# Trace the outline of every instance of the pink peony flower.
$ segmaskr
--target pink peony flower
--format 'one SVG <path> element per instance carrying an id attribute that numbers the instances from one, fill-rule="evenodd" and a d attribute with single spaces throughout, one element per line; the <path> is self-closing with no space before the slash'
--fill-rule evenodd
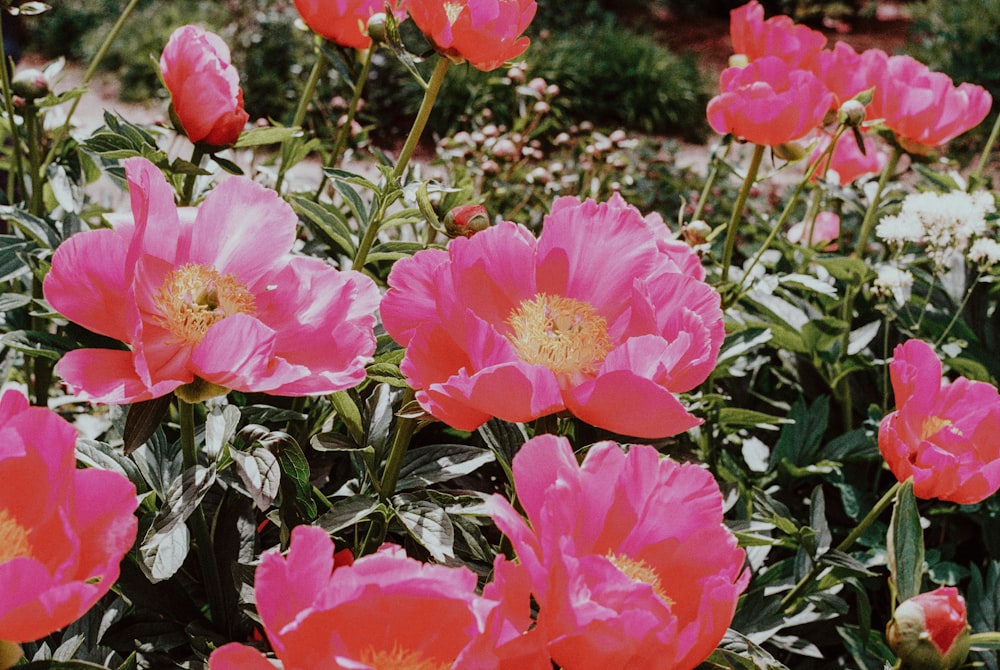
<path id="1" fill-rule="evenodd" d="M 277 194 L 243 178 L 230 178 L 215 188 L 199 208 L 176 208 L 170 187 L 155 166 L 142 157 L 125 160 L 135 222 L 77 234 L 58 247 L 43 286 L 46 300 L 67 318 L 91 330 L 126 343 L 131 349 L 82 349 L 69 352 L 56 364 L 56 371 L 71 386 L 95 402 L 129 403 L 158 397 L 173 391 L 192 401 L 234 389 L 292 396 L 326 393 L 354 386 L 365 378 L 364 366 L 375 350 L 374 313 L 380 295 L 372 280 L 355 272 L 339 272 L 317 259 L 293 256 L 290 251 L 296 235 L 297 216 Z"/>
<path id="2" fill-rule="evenodd" d="M 724 334 L 719 293 L 697 277 L 684 274 L 691 251 L 667 248 L 665 226 L 657 229 L 618 195 L 605 204 L 567 198 L 556 199 L 538 240 L 525 228 L 506 221 L 468 238 L 452 239 L 447 250 L 427 250 L 396 263 L 388 280 L 390 287 L 380 306 L 386 332 L 408 349 L 401 367 L 424 409 L 451 426 L 472 431 L 492 416 L 511 421 L 527 421 L 567 409 L 583 421 L 619 433 L 649 437 L 671 436 L 701 423 L 673 395 L 696 387 L 712 372 Z"/>
<path id="3" fill-rule="evenodd" d="M 936 498 L 963 504 L 981 502 L 1000 488 L 1000 395 L 992 385 L 960 377 L 951 383 L 941 378 L 942 366 L 932 348 L 923 341 L 912 339 L 896 347 L 890 369 L 890 376 L 898 409 L 884 417 L 879 428 L 878 441 L 881 452 L 892 472 L 900 482 L 912 477 L 915 495 L 923 499 Z"/>
<path id="4" fill-rule="evenodd" d="M 879 49 L 870 49 L 859 54 L 847 43 L 838 41 L 831 50 L 824 50 L 820 52 L 815 63 L 811 69 L 835 96 L 833 104 L 834 109 L 855 96 L 876 86 L 885 69 L 888 55 Z"/>
<path id="5" fill-rule="evenodd" d="M 522 54 L 528 47 L 530 39 L 522 35 L 533 19 L 537 8 L 535 0 L 452 0 L 446 3 L 439 0 L 406 0 L 406 8 L 413 21 L 442 54 L 451 58 L 465 60 L 479 70 L 488 71 L 498 68 L 505 62 Z"/>
<path id="6" fill-rule="evenodd" d="M 309 28 L 323 37 L 343 46 L 359 49 L 366 49 L 372 44 L 367 29 L 367 22 L 373 14 L 384 12 L 387 4 L 385 0 L 294 0 L 295 7 Z M 400 21 L 405 17 L 405 11 L 401 10 L 394 12 Z"/>
<path id="7" fill-rule="evenodd" d="M 851 131 L 842 134 L 828 160 L 815 171 L 814 180 L 821 177 L 834 178 L 840 185 L 845 186 L 863 177 L 878 174 L 882 171 L 888 161 L 888 156 L 878 143 L 870 135 L 862 134 L 865 152 L 861 152 Z M 824 134 L 812 153 L 809 163 L 814 164 L 826 150 L 831 140 L 830 136 Z"/>
<path id="8" fill-rule="evenodd" d="M 231 64 L 229 47 L 219 36 L 194 25 L 186 25 L 175 30 L 170 37 L 160 58 L 160 66 L 164 82 L 171 95 L 173 109 L 184 132 L 193 143 L 216 147 L 231 146 L 237 141 L 249 117 L 243 106 L 243 95 L 239 82 L 239 75 Z"/>
<path id="9" fill-rule="evenodd" d="M 525 443 L 513 461 L 515 490 L 528 518 L 528 524 L 501 495 L 493 495 L 487 506 L 499 529 L 510 538 L 521 564 L 526 568 L 539 609 L 538 627 L 548 639 L 548 649 L 557 665 L 576 670 L 606 670 L 610 668 L 688 670 L 700 664 L 719 643 L 732 619 L 738 598 L 750 578 L 742 568 L 746 554 L 723 524 L 722 495 L 711 474 L 700 466 L 662 459 L 653 447 L 633 444 L 627 454 L 613 441 L 592 445 L 580 466 L 567 439 L 545 434 Z"/>
<path id="10" fill-rule="evenodd" d="M 0 397 L 0 519 L 0 633 L 0 640 L 23 642 L 39 639 L 79 619 L 108 591 L 119 577 L 119 564 L 136 539 L 137 520 L 133 513 L 137 506 L 136 488 L 123 475 L 99 469 L 77 470 L 75 455 L 76 433 L 72 426 L 49 409 L 29 407 L 25 396 L 9 390 Z"/>
<path id="11" fill-rule="evenodd" d="M 952 670 L 962 666 L 970 650 L 970 639 L 965 600 L 954 587 L 940 587 L 934 591 L 919 594 L 901 603 L 896 609 L 887 629 L 886 634 L 890 647 L 903 660 L 903 667 L 918 669 L 930 668 L 946 670 Z"/>
<path id="12" fill-rule="evenodd" d="M 880 119 L 887 128 L 892 131 L 906 148 L 920 152 L 947 142 L 979 124 L 991 110 L 992 98 L 981 86 L 965 83 L 956 86 L 946 74 L 932 71 L 925 65 L 909 56 L 892 56 L 887 59 L 885 67 L 877 80 L 873 99 L 869 107 L 869 119 Z"/>
<path id="13" fill-rule="evenodd" d="M 812 246 L 833 242 L 839 239 L 840 227 L 840 217 L 834 212 L 819 212 L 814 222 L 801 221 L 792 226 L 787 233 L 787 239 L 794 244 L 801 243 Z M 837 244 L 825 244 L 825 249 L 831 251 L 836 250 Z M 811 229 L 812 233 L 811 237 L 807 242 L 805 239 Z"/>
<path id="14" fill-rule="evenodd" d="M 264 554 L 256 573 L 255 588 L 258 611 L 272 647 L 286 670 L 357 670 L 385 668 L 475 668 L 485 670 L 546 670 L 552 666 L 539 641 L 533 655 L 517 655 L 516 661 L 504 659 L 502 650 L 534 637 L 499 621 L 514 605 L 475 595 L 477 577 L 469 569 L 426 564 L 407 557 L 401 547 L 385 544 L 377 553 L 357 559 L 351 566 L 335 566 L 332 542 L 324 530 L 311 525 L 294 528 L 287 558 L 274 551 Z M 260 652 L 234 642 L 217 649 L 208 660 L 211 670 L 274 670 Z M 515 585 L 523 596 L 524 622 L 529 606 L 527 585 Z M 506 567 L 502 569 L 504 579 L 518 580 Z"/>
<path id="15" fill-rule="evenodd" d="M 780 14 L 764 21 L 764 8 L 755 0 L 730 12 L 731 19 L 730 32 L 734 52 L 745 56 L 749 62 L 768 56 L 778 57 L 793 69 L 807 69 L 814 63 L 827 41 L 823 34 L 806 26 L 797 24 L 788 16 Z"/>
<path id="16" fill-rule="evenodd" d="M 722 134 L 731 133 L 742 139 L 761 145 L 774 146 L 800 139 L 820 125 L 833 100 L 833 95 L 815 75 L 805 70 L 791 69 L 778 57 L 768 56 L 753 61 L 745 67 L 730 67 L 723 71 L 721 78 L 721 93 L 710 100 L 707 110 L 708 120 L 713 129 Z"/>

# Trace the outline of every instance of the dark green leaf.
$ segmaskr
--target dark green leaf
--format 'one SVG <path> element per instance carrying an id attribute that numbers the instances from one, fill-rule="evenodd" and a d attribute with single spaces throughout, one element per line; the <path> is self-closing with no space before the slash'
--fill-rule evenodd
<path id="1" fill-rule="evenodd" d="M 405 454 L 397 490 L 404 490 L 420 487 L 439 482 L 447 481 L 470 473 L 487 463 L 495 460 L 493 452 L 479 447 L 457 444 L 437 444 L 411 449 Z"/>
<path id="2" fill-rule="evenodd" d="M 261 128 L 255 128 L 242 133 L 234 146 L 235 149 L 261 146 L 285 142 L 301 132 L 300 129 L 285 127 L 265 127 Z"/>
<path id="3" fill-rule="evenodd" d="M 891 575 L 899 601 L 904 601 L 917 595 L 921 592 L 924 558 L 923 532 L 911 480 L 901 485 L 895 500 L 888 538 L 889 564 Z"/>
<path id="4" fill-rule="evenodd" d="M 190 548 L 190 536 L 184 521 L 197 509 L 205 495 L 215 482 L 215 464 L 207 468 L 195 466 L 187 470 L 170 485 L 164 501 L 152 524 L 139 546 L 140 566 L 150 581 L 156 583 L 171 578 L 182 565 Z"/>
<path id="5" fill-rule="evenodd" d="M 363 520 L 380 507 L 380 502 L 375 498 L 363 495 L 356 495 L 335 502 L 331 508 L 317 519 L 315 524 L 331 534 L 336 533 Z"/>
<path id="6" fill-rule="evenodd" d="M 124 455 L 129 455 L 137 448 L 148 440 L 167 415 L 173 397 L 170 393 L 147 401 L 141 401 L 130 405 L 127 412 L 123 439 Z"/>
<path id="7" fill-rule="evenodd" d="M 446 511 L 438 505 L 430 501 L 414 499 L 404 494 L 394 498 L 396 516 L 413 538 L 428 551 L 435 560 L 442 562 L 453 557 L 454 531 L 452 523 Z"/>

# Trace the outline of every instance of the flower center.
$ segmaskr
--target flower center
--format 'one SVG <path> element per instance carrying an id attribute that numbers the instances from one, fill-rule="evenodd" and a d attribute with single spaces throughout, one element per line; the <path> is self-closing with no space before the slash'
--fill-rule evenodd
<path id="1" fill-rule="evenodd" d="M 465 7 L 461 3 L 455 2 L 445 2 L 443 7 L 449 22 L 449 24 L 453 26 Z"/>
<path id="2" fill-rule="evenodd" d="M 198 264 L 185 264 L 170 272 L 156 293 L 155 303 L 160 313 L 161 324 L 181 342 L 187 344 L 197 344 L 202 340 L 210 327 L 225 317 L 240 313 L 255 314 L 255 300 L 253 295 L 243 283 L 233 274 L 223 275 L 210 266 Z"/>
<path id="3" fill-rule="evenodd" d="M 31 545 L 29 541 L 30 530 L 23 527 L 4 509 L 0 509 L 0 565 L 14 559 L 31 555 Z"/>
<path id="4" fill-rule="evenodd" d="M 676 602 L 667 596 L 658 575 L 651 565 L 644 561 L 631 558 L 627 556 L 614 554 L 610 550 L 607 557 L 616 568 L 633 581 L 647 584 L 651 586 L 655 594 L 670 607 Z"/>
<path id="5" fill-rule="evenodd" d="M 604 359 L 611 348 L 606 320 L 596 312 L 590 304 L 570 298 L 542 293 L 521 303 L 506 320 L 513 330 L 507 337 L 512 343 L 518 356 L 527 363 L 544 365 L 557 374 L 592 373 Z"/>
<path id="6" fill-rule="evenodd" d="M 927 439 L 947 427 L 952 426 L 952 421 L 948 419 L 941 418 L 936 416 L 931 416 L 924 420 L 921 429 L 921 439 Z M 958 433 L 958 429 L 951 427 L 951 431 Z"/>
<path id="7" fill-rule="evenodd" d="M 391 651 L 368 649 L 359 660 L 365 664 L 376 670 L 447 670 L 451 667 L 449 663 L 442 663 L 426 658 L 420 651 L 410 651 L 394 646 Z"/>

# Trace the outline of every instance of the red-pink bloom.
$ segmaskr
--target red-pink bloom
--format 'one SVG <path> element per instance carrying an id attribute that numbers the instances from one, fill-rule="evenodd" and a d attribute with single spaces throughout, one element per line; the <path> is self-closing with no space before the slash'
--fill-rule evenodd
<path id="1" fill-rule="evenodd" d="M 946 74 L 932 71 L 925 65 L 909 56 L 892 56 L 887 59 L 885 67 L 876 81 L 874 96 L 869 108 L 869 119 L 881 119 L 883 124 L 894 133 L 904 146 L 919 151 L 945 143 L 979 124 L 991 110 L 992 98 L 984 88 L 967 82 L 956 86 Z"/>
<path id="2" fill-rule="evenodd" d="M 823 34 L 804 25 L 796 24 L 789 16 L 780 15 L 764 20 L 764 8 L 755 0 L 731 11 L 730 33 L 735 53 L 744 55 L 750 62 L 768 56 L 778 57 L 791 68 L 809 68 L 813 64 L 828 40 Z"/>
<path id="3" fill-rule="evenodd" d="M 970 647 L 970 639 L 965 600 L 954 587 L 941 587 L 933 591 L 919 594 L 901 603 L 896 609 L 886 632 L 889 645 L 904 663 L 904 667 L 954 669 L 963 665 Z"/>
<path id="4" fill-rule="evenodd" d="M 520 423 L 568 409 L 584 422 L 623 434 L 651 437 L 674 435 L 701 423 L 673 395 L 697 387 L 713 369 L 724 334 L 719 294 L 705 282 L 684 273 L 690 252 L 667 247 L 665 226 L 655 227 L 618 195 L 605 204 L 560 197 L 553 205 L 538 239 L 523 227 L 506 221 L 468 238 L 455 238 L 446 250 L 427 250 L 397 262 L 388 279 L 390 287 L 380 306 L 386 332 L 408 349 L 401 367 L 424 409 L 451 426 L 471 431 L 493 416 Z"/>
<path id="5" fill-rule="evenodd" d="M 860 150 L 852 132 L 848 131 L 841 135 L 831 155 L 814 171 L 814 179 L 824 178 L 835 179 L 842 186 L 849 184 L 860 178 L 880 173 L 888 161 L 888 157 L 880 144 L 868 134 L 863 134 L 862 139 L 865 149 L 864 154 Z M 829 146 L 831 138 L 825 134 L 819 141 L 810 158 L 810 165 L 816 162 Z"/>
<path id="6" fill-rule="evenodd" d="M 47 408 L 30 408 L 25 397 L 16 391 L 6 391 L 0 399 L 0 521 L 0 640 L 23 642 L 39 639 L 77 620 L 107 592 L 119 577 L 119 563 L 134 541 L 137 529 L 135 486 L 120 474 L 100 469 L 77 469 L 75 455 L 76 433 L 72 426 Z"/>
<path id="7" fill-rule="evenodd" d="M 243 106 L 243 94 L 240 86 L 238 73 L 232 65 L 228 46 L 219 36 L 194 25 L 186 25 L 175 30 L 170 37 L 160 58 L 160 66 L 164 82 L 171 95 L 173 109 L 185 133 L 192 142 L 214 147 L 232 146 L 239 137 L 249 117 Z"/>
<path id="8" fill-rule="evenodd" d="M 384 12 L 386 7 L 386 0 L 294 0 L 295 6 L 305 23 L 316 33 L 342 46 L 360 49 L 368 48 L 372 43 L 367 30 L 367 22 L 373 14 Z M 405 11 L 396 11 L 397 18 L 401 20 L 405 17 Z M 394 1 L 393 5 L 400 4 Z"/>
<path id="9" fill-rule="evenodd" d="M 510 538 L 518 558 L 530 576 L 533 595 L 539 606 L 538 627 L 546 637 L 553 660 L 562 667 L 578 670 L 606 670 L 610 668 L 688 670 L 698 665 L 717 645 L 731 622 L 738 597 L 750 578 L 743 568 L 745 554 L 723 524 L 722 495 L 711 474 L 700 466 L 662 459 L 653 447 L 633 444 L 626 453 L 614 442 L 602 442 L 591 446 L 581 466 L 566 438 L 543 434 L 525 443 L 513 461 L 515 490 L 528 518 L 528 524 L 502 496 L 494 495 L 487 504 L 498 528 Z"/>
<path id="10" fill-rule="evenodd" d="M 838 41 L 831 50 L 823 50 L 819 54 L 812 70 L 835 96 L 833 107 L 835 108 L 859 94 L 876 86 L 885 68 L 888 55 L 879 49 L 871 49 L 859 54 L 847 43 Z"/>
<path id="11" fill-rule="evenodd" d="M 730 67 L 723 71 L 721 78 L 721 93 L 710 100 L 707 110 L 708 120 L 713 129 L 722 134 L 731 133 L 742 139 L 761 145 L 774 146 L 800 139 L 820 125 L 832 103 L 833 95 L 813 73 L 805 70 L 791 69 L 778 57 L 768 56 L 753 61 L 745 67 Z"/>
<path id="12" fill-rule="evenodd" d="M 58 247 L 43 287 L 46 300 L 65 317 L 93 331 L 126 343 L 131 349 L 82 349 L 69 352 L 56 364 L 56 372 L 72 387 L 97 402 L 129 403 L 158 397 L 176 390 L 193 400 L 233 389 L 291 396 L 326 393 L 354 386 L 362 380 L 375 346 L 373 327 L 379 293 L 372 280 L 356 272 L 339 272 L 318 259 L 294 256 L 290 252 L 296 236 L 297 216 L 277 194 L 244 178 L 229 178 L 212 190 L 198 209 L 175 207 L 172 190 L 157 167 L 142 157 L 125 160 L 135 222 L 77 234 Z"/>
<path id="13" fill-rule="evenodd" d="M 796 244 L 801 242 L 809 246 L 838 241 L 840 230 L 840 218 L 836 213 L 825 211 L 817 214 L 814 222 L 800 221 L 791 227 L 786 235 L 790 243 Z M 836 250 L 837 244 L 825 245 L 825 249 L 831 251 Z M 806 242 L 806 237 L 811 232 L 811 238 Z"/>
<path id="14" fill-rule="evenodd" d="M 533 19 L 537 8 L 535 0 L 450 0 L 446 3 L 439 0 L 407 0 L 405 7 L 413 21 L 442 54 L 452 58 L 465 60 L 479 70 L 488 71 L 498 68 L 506 61 L 514 58 L 526 51 L 531 39 L 522 35 Z"/>
<path id="15" fill-rule="evenodd" d="M 915 495 L 923 499 L 936 498 L 963 504 L 979 503 L 1000 488 L 1000 395 L 993 385 L 960 377 L 953 382 L 942 380 L 942 366 L 932 348 L 923 341 L 912 339 L 896 347 L 889 372 L 898 409 L 881 420 L 878 441 L 881 452 L 890 469 L 900 482 L 912 477 Z"/>
<path id="16" fill-rule="evenodd" d="M 475 595 L 477 577 L 469 570 L 422 563 L 407 557 L 401 547 L 386 544 L 374 554 L 357 559 L 351 566 L 335 566 L 332 542 L 324 530 L 313 526 L 295 527 L 287 557 L 271 551 L 264 555 L 254 577 L 257 607 L 270 644 L 286 670 L 362 670 L 370 668 L 474 668 L 484 670 L 546 670 L 552 666 L 539 641 L 533 655 L 516 655 L 516 662 L 505 657 L 502 650 L 535 637 L 495 619 L 515 609 L 513 602 L 504 603 Z M 233 642 L 215 651 L 210 658 L 211 670 L 274 670 L 260 652 Z M 528 622 L 529 599 L 526 585 L 515 585 L 523 597 L 521 622 Z M 510 569 L 501 567 L 504 579 L 511 579 Z"/>

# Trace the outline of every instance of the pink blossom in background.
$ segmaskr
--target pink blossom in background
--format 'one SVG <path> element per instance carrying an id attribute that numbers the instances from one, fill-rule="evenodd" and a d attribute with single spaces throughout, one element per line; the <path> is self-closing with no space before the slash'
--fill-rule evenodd
<path id="1" fill-rule="evenodd" d="M 888 162 L 888 156 L 879 141 L 867 134 L 862 135 L 865 153 L 861 152 L 852 132 L 849 130 L 841 135 L 831 155 L 814 173 L 814 179 L 824 178 L 831 179 L 835 173 L 836 180 L 840 185 L 845 186 L 863 177 L 879 174 Z M 824 134 L 813 151 L 809 161 L 810 165 L 816 162 L 829 146 L 832 137 Z"/>
<path id="2" fill-rule="evenodd" d="M 956 86 L 946 74 L 932 71 L 925 65 L 909 56 L 892 56 L 887 59 L 885 68 L 878 79 L 868 115 L 870 119 L 881 119 L 884 125 L 893 132 L 908 150 L 922 151 L 945 143 L 979 124 L 989 113 L 992 103 L 991 95 L 981 86 L 965 83 Z"/>
<path id="3" fill-rule="evenodd" d="M 942 366 L 931 346 L 921 340 L 911 339 L 895 348 L 890 373 L 897 409 L 882 419 L 878 434 L 879 448 L 890 469 L 900 482 L 912 477 L 915 496 L 925 499 L 936 498 L 963 504 L 981 502 L 1000 488 L 1000 396 L 993 385 L 960 377 L 951 383 L 942 379 Z"/>
<path id="4" fill-rule="evenodd" d="M 315 526 L 299 526 L 294 529 L 287 557 L 275 551 L 264 554 L 255 576 L 255 592 L 258 610 L 268 639 L 285 670 L 362 670 L 366 668 L 475 668 L 479 670 L 547 670 L 552 666 L 540 644 L 535 645 L 533 654 L 516 654 L 517 662 L 504 658 L 503 651 L 530 637 L 503 617 L 517 606 L 512 602 L 502 603 L 475 594 L 477 578 L 469 569 L 427 564 L 407 557 L 401 547 L 385 544 L 377 553 L 356 559 L 352 565 L 336 566 L 333 543 L 325 531 Z M 215 650 L 209 660 L 212 670 L 273 669 L 260 652 L 234 642 Z M 528 587 L 515 585 L 523 596 L 524 619 L 515 623 L 528 623 Z M 504 578 L 518 580 L 503 567 Z"/>
<path id="5" fill-rule="evenodd" d="M 791 69 L 779 57 L 767 56 L 753 61 L 745 67 L 730 67 L 723 71 L 721 78 L 721 93 L 710 100 L 707 110 L 708 120 L 713 129 L 722 134 L 731 133 L 742 139 L 761 145 L 774 146 L 800 139 L 820 125 L 831 105 L 833 95 L 814 74 L 805 70 Z"/>
<path id="6" fill-rule="evenodd" d="M 154 398 L 176 391 L 195 401 L 230 389 L 293 396 L 326 393 L 351 387 L 362 381 L 375 347 L 373 329 L 379 292 L 372 280 L 358 273 L 338 271 L 318 259 L 294 256 L 289 252 L 296 237 L 297 215 L 276 193 L 244 178 L 229 178 L 211 191 L 199 208 L 176 208 L 170 186 L 155 165 L 141 157 L 125 160 L 134 221 L 74 235 L 58 247 L 44 283 L 44 295 L 56 311 L 84 327 L 127 344 L 131 349 L 80 349 L 66 353 L 54 370 L 81 395 L 96 402 L 129 403 Z"/>
<path id="7" fill-rule="evenodd" d="M 237 141 L 249 117 L 243 106 L 243 94 L 240 86 L 238 73 L 232 65 L 229 48 L 219 36 L 194 25 L 187 25 L 174 30 L 161 54 L 160 67 L 164 82 L 170 93 L 174 111 L 185 133 L 192 142 L 215 147 L 231 146 Z"/>
<path id="8" fill-rule="evenodd" d="M 20 392 L 6 391 L 0 398 L 0 522 L 0 640 L 23 643 L 41 638 L 81 618 L 110 589 L 119 577 L 119 565 L 136 538 L 137 520 L 134 514 L 138 501 L 134 485 L 117 472 L 98 469 L 76 469 L 76 432 L 70 424 L 48 409 L 31 407 Z"/>
<path id="9" fill-rule="evenodd" d="M 452 0 L 446 3 L 439 0 L 407 0 L 405 6 L 414 23 L 441 52 L 448 57 L 467 61 L 478 70 L 489 71 L 500 67 L 503 63 L 520 55 L 527 49 L 531 39 L 522 35 L 533 19 L 537 8 L 535 0 Z"/>
<path id="10" fill-rule="evenodd" d="M 312 30 L 323 37 L 343 46 L 360 49 L 368 48 L 372 43 L 367 31 L 367 22 L 373 14 L 385 12 L 386 0 L 294 0 L 295 7 L 306 24 Z M 400 9 L 395 12 L 397 19 L 402 20 L 406 12 Z M 391 5 L 398 6 L 400 2 L 392 2 Z"/>
<path id="11" fill-rule="evenodd" d="M 879 49 L 870 49 L 859 54 L 847 43 L 838 40 L 831 49 L 820 52 L 812 70 L 835 96 L 833 103 L 833 109 L 861 93 L 874 87 L 880 79 L 886 67 L 888 55 Z"/>
<path id="12" fill-rule="evenodd" d="M 525 443 L 513 460 L 515 491 L 527 517 L 527 523 L 502 495 L 494 495 L 487 505 L 499 529 L 509 537 L 519 560 L 530 576 L 532 593 L 538 605 L 538 627 L 547 638 L 549 651 L 557 665 L 575 670 L 606 670 L 610 668 L 691 670 L 716 648 L 732 620 L 738 598 L 750 579 L 743 567 L 745 554 L 723 522 L 722 495 L 712 475 L 705 468 L 661 458 L 654 448 L 644 445 L 630 445 L 627 454 L 613 441 L 592 445 L 580 465 L 567 439 L 545 434 Z"/>
<path id="13" fill-rule="evenodd" d="M 699 424 L 674 395 L 698 386 L 713 370 L 724 335 L 719 293 L 700 279 L 702 270 L 691 268 L 689 254 L 665 245 L 666 234 L 617 195 L 605 204 L 565 197 L 555 201 L 539 238 L 523 227 L 506 221 L 468 238 L 453 239 L 446 250 L 425 250 L 394 264 L 380 310 L 386 331 L 408 350 L 401 366 L 423 409 L 453 427 L 472 431 L 492 416 L 518 423 L 568 410 L 584 422 L 620 433 L 648 437 L 671 436 Z"/>
<path id="14" fill-rule="evenodd" d="M 734 53 L 743 55 L 750 61 L 769 56 L 780 58 L 792 69 L 808 69 L 813 64 L 828 40 L 823 34 L 804 25 L 797 24 L 787 15 L 778 15 L 765 20 L 763 7 L 755 0 L 730 12 L 730 32 Z"/>
<path id="15" fill-rule="evenodd" d="M 839 237 L 840 229 L 840 218 L 835 212 L 818 212 L 814 222 L 801 221 L 792 226 L 787 233 L 787 239 L 794 244 L 802 243 L 808 246 L 813 246 L 837 241 Z M 826 244 L 824 250 L 831 251 L 836 250 L 837 244 Z M 812 229 L 811 237 L 807 242 L 805 238 Z"/>

